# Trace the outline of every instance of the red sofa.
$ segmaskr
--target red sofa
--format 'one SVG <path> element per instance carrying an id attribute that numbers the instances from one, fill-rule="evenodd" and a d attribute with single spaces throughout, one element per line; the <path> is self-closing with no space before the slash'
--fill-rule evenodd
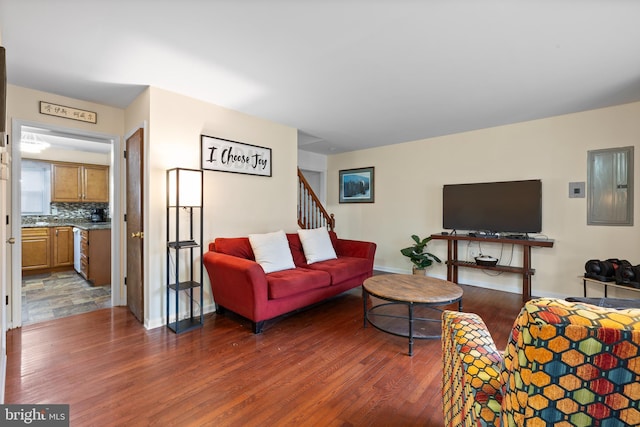
<path id="1" fill-rule="evenodd" d="M 261 266 L 256 262 L 248 237 L 230 238 L 217 238 L 209 246 L 209 251 L 204 254 L 203 261 L 209 276 L 213 296 L 217 312 L 223 314 L 226 309 L 253 321 L 253 333 L 261 333 L 264 321 L 318 302 L 361 285 L 364 280 L 372 276 L 376 243 L 342 239 L 338 238 L 334 232 L 330 232 L 331 241 L 338 258 L 307 264 L 300 239 L 296 233 L 286 234 L 296 268 L 265 274 Z"/>

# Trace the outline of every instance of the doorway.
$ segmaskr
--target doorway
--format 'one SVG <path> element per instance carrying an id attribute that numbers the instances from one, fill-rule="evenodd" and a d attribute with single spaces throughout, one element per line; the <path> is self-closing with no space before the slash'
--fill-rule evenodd
<path id="1" fill-rule="evenodd" d="M 114 218 L 121 218 L 120 198 L 120 156 L 120 139 L 116 136 L 17 120 L 13 120 L 12 149 L 11 230 L 16 242 L 12 249 L 11 304 L 9 327 L 14 328 L 22 325 L 121 304 L 120 273 L 120 260 L 117 256 L 119 221 L 108 221 Z M 114 242 L 110 249 L 111 263 L 107 268 L 111 273 L 109 283 L 88 282 L 75 269 L 72 261 L 47 271 L 32 270 L 23 272 L 23 247 L 28 248 L 27 242 L 23 242 L 22 234 L 25 223 L 28 228 L 46 233 L 49 229 L 49 238 L 54 239 L 59 231 L 65 233 L 70 231 L 74 225 L 81 224 L 84 229 L 110 227 L 110 231 L 102 231 L 101 235 L 106 233 L 109 243 Z M 32 210 L 30 198 L 22 192 L 26 184 L 21 181 L 22 163 L 34 162 L 46 165 L 106 163 L 103 170 L 108 166 L 108 199 L 84 201 L 78 203 L 51 201 L 41 215 L 28 215 L 35 212 L 23 212 L 22 205 L 27 203 Z M 25 154 L 20 149 L 22 139 L 50 146 L 38 154 Z M 107 217 L 101 224 L 90 222 L 94 211 L 103 211 Z M 55 288 L 64 289 L 73 294 L 73 298 L 56 295 Z M 35 295 L 36 301 L 23 298 L 29 292 L 29 298 Z M 50 256 L 57 258 L 65 256 L 51 252 Z M 61 251 L 73 250 L 63 244 Z M 61 246 L 50 244 L 51 251 Z M 73 237 L 69 236 L 67 242 L 75 243 Z"/>

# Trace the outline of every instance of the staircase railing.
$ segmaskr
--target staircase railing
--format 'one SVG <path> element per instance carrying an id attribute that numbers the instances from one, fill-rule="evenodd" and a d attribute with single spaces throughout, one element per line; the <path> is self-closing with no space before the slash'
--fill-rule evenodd
<path id="1" fill-rule="evenodd" d="M 298 167 L 298 225 L 304 229 L 309 229 L 323 227 L 327 227 L 330 231 L 334 231 L 335 221 L 334 215 L 327 212 Z"/>

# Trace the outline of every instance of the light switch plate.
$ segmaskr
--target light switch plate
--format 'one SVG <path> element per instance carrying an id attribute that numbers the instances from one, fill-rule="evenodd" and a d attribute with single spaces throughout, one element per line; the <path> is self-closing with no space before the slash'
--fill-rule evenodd
<path id="1" fill-rule="evenodd" d="M 569 185 L 569 198 L 584 198 L 585 196 L 585 182 L 570 182 Z"/>

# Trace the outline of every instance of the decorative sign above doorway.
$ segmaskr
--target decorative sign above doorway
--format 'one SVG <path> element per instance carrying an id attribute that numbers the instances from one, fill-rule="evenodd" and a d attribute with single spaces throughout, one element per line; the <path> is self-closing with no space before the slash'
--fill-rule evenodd
<path id="1" fill-rule="evenodd" d="M 272 177 L 271 156 L 271 148 L 262 147 L 204 135 L 201 135 L 201 169 L 208 170 L 265 176 Z"/>
<path id="2" fill-rule="evenodd" d="M 40 113 L 43 114 L 65 118 L 75 120 L 96 124 L 97 122 L 97 113 L 65 106 L 55 104 L 43 101 L 40 101 Z"/>

